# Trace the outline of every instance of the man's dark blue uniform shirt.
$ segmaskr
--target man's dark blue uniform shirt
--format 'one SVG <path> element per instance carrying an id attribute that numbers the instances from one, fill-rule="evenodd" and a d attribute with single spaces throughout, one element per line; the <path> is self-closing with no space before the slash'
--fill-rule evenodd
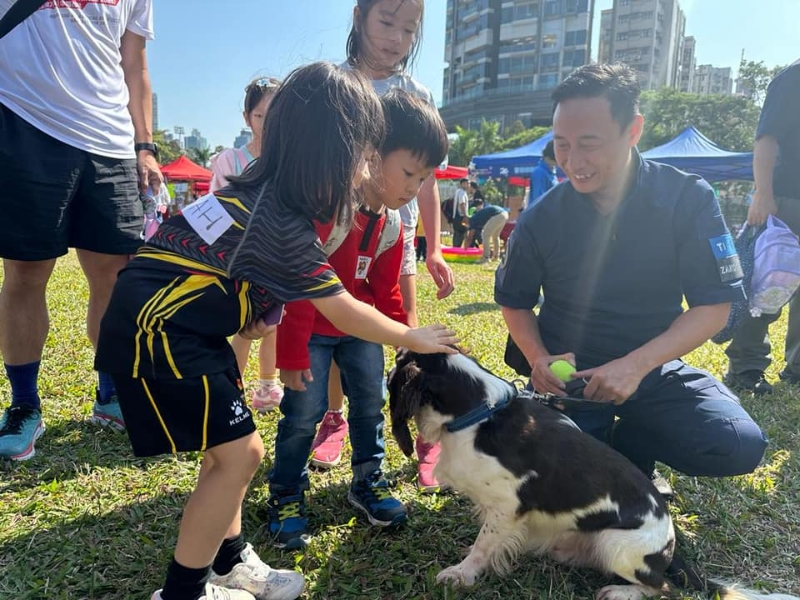
<path id="1" fill-rule="evenodd" d="M 634 150 L 635 180 L 626 198 L 613 213 L 604 216 L 594 206 L 588 195 L 578 193 L 569 181 L 549 191 L 536 205 L 521 215 L 508 243 L 507 257 L 496 273 L 495 300 L 504 307 L 533 310 L 541 291 L 545 298 L 538 319 L 542 340 L 550 354 L 575 352 L 579 369 L 595 367 L 625 355 L 666 331 L 683 310 L 681 300 L 685 297 L 689 307 L 732 302 L 744 297 L 738 258 L 711 186 L 701 179 L 668 166 L 641 159 Z"/>

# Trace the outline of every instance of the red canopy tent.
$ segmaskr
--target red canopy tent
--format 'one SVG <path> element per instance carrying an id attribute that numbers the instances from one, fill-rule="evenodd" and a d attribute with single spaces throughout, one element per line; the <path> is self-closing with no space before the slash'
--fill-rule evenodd
<path id="1" fill-rule="evenodd" d="M 460 167 L 449 165 L 444 169 L 435 168 L 435 179 L 460 179 L 468 177 L 468 169 L 465 167 Z"/>
<path id="2" fill-rule="evenodd" d="M 206 182 L 211 180 L 212 176 L 212 172 L 193 162 L 184 155 L 182 155 L 177 159 L 161 168 L 162 174 L 173 181 L 199 181 Z"/>

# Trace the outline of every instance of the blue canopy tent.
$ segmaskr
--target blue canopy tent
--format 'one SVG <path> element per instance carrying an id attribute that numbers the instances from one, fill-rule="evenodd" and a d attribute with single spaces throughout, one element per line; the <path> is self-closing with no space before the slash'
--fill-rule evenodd
<path id="1" fill-rule="evenodd" d="M 696 174 L 709 181 L 740 180 L 753 181 L 752 165 L 753 155 L 750 151 L 745 153 L 727 151 L 721 148 L 707 138 L 691 125 L 669 142 L 642 153 L 644 158 L 673 166 L 686 172 Z"/>
<path id="2" fill-rule="evenodd" d="M 496 177 L 529 176 L 531 172 L 539 162 L 546 144 L 553 138 L 552 130 L 543 136 L 519 148 L 496 153 L 473 157 L 471 166 L 477 175 L 483 177 Z"/>

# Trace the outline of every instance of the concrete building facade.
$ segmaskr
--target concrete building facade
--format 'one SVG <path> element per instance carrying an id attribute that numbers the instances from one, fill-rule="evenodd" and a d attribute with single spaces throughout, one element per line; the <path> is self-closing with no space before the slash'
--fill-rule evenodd
<path id="1" fill-rule="evenodd" d="M 683 57 L 684 37 L 686 20 L 684 12 L 680 8 L 678 0 L 614 0 L 613 8 L 601 13 L 600 39 L 605 41 L 599 60 L 625 62 L 638 71 L 641 85 L 644 90 L 658 89 L 665 86 L 680 87 L 680 69 Z"/>
<path id="2" fill-rule="evenodd" d="M 575 68 L 589 62 L 591 45 L 593 0 L 447 0 L 445 59 L 448 64 L 444 73 L 442 105 L 440 111 L 450 130 L 456 125 L 476 130 L 483 119 L 497 121 L 504 129 L 519 120 L 525 126 L 549 123 L 551 118 L 550 92 Z"/>

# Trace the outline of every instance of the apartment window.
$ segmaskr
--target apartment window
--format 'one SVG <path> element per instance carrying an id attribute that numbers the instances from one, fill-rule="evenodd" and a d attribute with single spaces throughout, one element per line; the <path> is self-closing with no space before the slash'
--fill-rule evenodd
<path id="1" fill-rule="evenodd" d="M 555 34 L 545 34 L 542 39 L 542 48 L 552 48 L 557 46 L 558 40 L 558 36 Z"/>
<path id="2" fill-rule="evenodd" d="M 516 93 L 530 91 L 534 91 L 535 88 L 534 83 L 534 77 L 532 76 L 517 77 L 502 79 L 498 80 L 498 88 L 508 93 Z"/>
<path id="3" fill-rule="evenodd" d="M 548 89 L 555 88 L 559 82 L 559 78 L 558 74 L 543 74 L 539 76 L 539 89 Z"/>
<path id="4" fill-rule="evenodd" d="M 629 37 L 629 32 L 618 32 L 616 36 L 616 41 L 627 41 Z"/>
<path id="5" fill-rule="evenodd" d="M 585 45 L 587 37 L 587 30 L 579 30 L 577 31 L 570 31 L 566 33 L 565 38 L 565 46 Z"/>
<path id="6" fill-rule="evenodd" d="M 498 74 L 520 74 L 528 72 L 534 72 L 536 69 L 536 60 L 534 55 L 527 56 L 523 56 L 499 59 Z"/>
<path id="7" fill-rule="evenodd" d="M 517 53 L 536 50 L 537 44 L 535 37 L 527 37 L 525 38 L 518 38 L 503 42 L 499 49 L 499 54 Z"/>
<path id="8" fill-rule="evenodd" d="M 488 66 L 485 62 L 465 69 L 462 73 L 461 78 L 461 84 L 471 83 L 482 77 L 486 76 Z"/>
<path id="9" fill-rule="evenodd" d="M 586 61 L 586 53 L 585 49 L 580 49 L 576 50 L 568 50 L 564 52 L 563 62 L 562 67 L 578 67 L 584 65 Z"/>
<path id="10" fill-rule="evenodd" d="M 517 4 L 513 6 L 503 8 L 501 14 L 501 23 L 509 23 L 521 20 L 538 18 L 540 5 L 538 1 L 528 1 L 528 2 Z"/>
<path id="11" fill-rule="evenodd" d="M 554 53 L 547 53 L 541 55 L 541 72 L 556 71 L 559 69 L 559 65 L 560 53 L 556 52 Z"/>
<path id="12" fill-rule="evenodd" d="M 456 35 L 456 41 L 459 42 L 467 39 L 490 27 L 491 25 L 490 14 L 485 14 L 479 18 L 465 25 L 460 26 Z"/>
<path id="13" fill-rule="evenodd" d="M 588 0 L 566 0 L 566 8 L 565 12 L 569 14 L 573 13 L 577 13 L 588 12 Z"/>
<path id="14" fill-rule="evenodd" d="M 463 3 L 459 11 L 459 19 L 464 19 L 476 13 L 488 8 L 489 0 L 475 0 Z"/>
<path id="15" fill-rule="evenodd" d="M 545 3 L 545 16 L 548 17 L 558 16 L 562 14 L 562 0 L 547 0 Z"/>
<path id="16" fill-rule="evenodd" d="M 619 5 L 624 7 L 625 6 L 629 6 L 630 4 L 630 0 L 619 0 Z"/>
<path id="17" fill-rule="evenodd" d="M 464 64 L 476 62 L 487 57 L 487 51 L 485 47 L 479 50 L 466 53 L 464 56 L 463 61 Z"/>

